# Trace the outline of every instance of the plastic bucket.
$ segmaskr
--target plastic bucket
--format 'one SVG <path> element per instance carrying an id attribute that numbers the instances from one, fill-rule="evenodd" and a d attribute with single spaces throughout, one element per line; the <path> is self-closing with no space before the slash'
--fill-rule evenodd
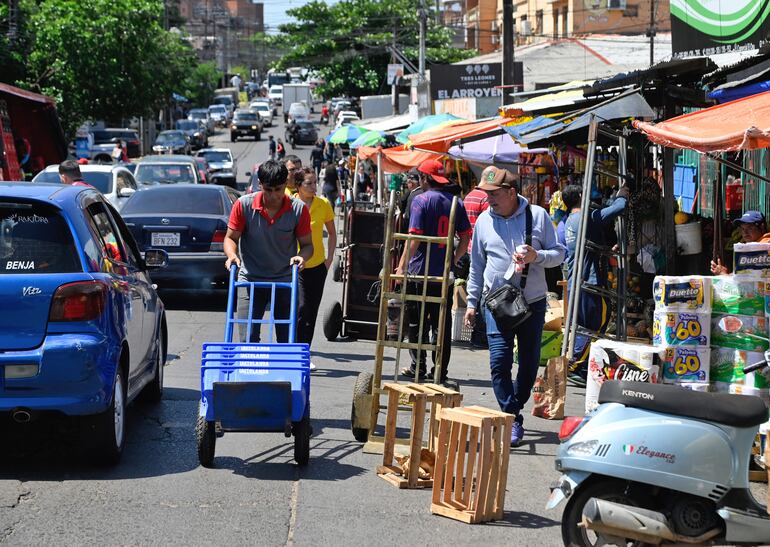
<path id="1" fill-rule="evenodd" d="M 702 250 L 701 231 L 701 226 L 700 222 L 692 222 L 684 224 L 675 225 L 675 229 L 677 245 L 680 250 L 680 254 L 685 255 L 701 254 Z"/>

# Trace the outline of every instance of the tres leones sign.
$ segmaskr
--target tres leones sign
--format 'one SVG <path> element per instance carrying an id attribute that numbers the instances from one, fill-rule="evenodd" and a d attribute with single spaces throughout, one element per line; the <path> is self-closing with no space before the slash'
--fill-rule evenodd
<path id="1" fill-rule="evenodd" d="M 478 63 L 457 65 L 445 64 L 430 64 L 431 96 L 433 100 L 494 97 L 501 97 L 502 91 L 499 87 L 502 83 L 502 70 L 501 63 Z M 522 85 L 522 63 L 518 62 L 514 64 L 514 83 Z"/>

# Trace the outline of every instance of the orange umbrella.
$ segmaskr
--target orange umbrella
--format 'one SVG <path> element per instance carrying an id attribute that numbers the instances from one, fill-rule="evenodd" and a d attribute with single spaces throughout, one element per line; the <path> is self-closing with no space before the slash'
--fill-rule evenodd
<path id="1" fill-rule="evenodd" d="M 409 146 L 415 149 L 443 154 L 447 153 L 454 141 L 498 129 L 502 125 L 510 121 L 504 118 L 498 117 L 488 120 L 460 124 L 449 127 L 442 127 L 411 136 Z"/>
<path id="2" fill-rule="evenodd" d="M 363 146 L 358 148 L 357 153 L 357 157 L 362 160 L 365 159 L 376 161 L 378 153 L 382 153 L 381 163 L 380 164 L 383 172 L 394 173 L 400 173 L 408 171 L 412 168 L 417 166 L 427 159 L 435 159 L 436 155 L 434 153 L 410 150 L 402 146 L 384 149 L 380 147 L 367 147 Z"/>

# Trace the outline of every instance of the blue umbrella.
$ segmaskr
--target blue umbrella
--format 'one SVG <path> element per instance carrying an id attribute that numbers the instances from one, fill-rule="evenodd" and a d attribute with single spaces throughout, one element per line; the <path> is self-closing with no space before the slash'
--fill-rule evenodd
<path id="1" fill-rule="evenodd" d="M 340 127 L 332 132 L 325 140 L 334 144 L 343 144 L 347 143 L 349 144 L 353 142 L 364 134 L 370 131 L 364 127 L 349 124 Z"/>
<path id="2" fill-rule="evenodd" d="M 376 146 L 386 141 L 387 139 L 385 132 L 377 130 L 371 130 L 362 134 L 354 141 L 350 145 L 351 148 L 357 148 L 361 146 Z"/>

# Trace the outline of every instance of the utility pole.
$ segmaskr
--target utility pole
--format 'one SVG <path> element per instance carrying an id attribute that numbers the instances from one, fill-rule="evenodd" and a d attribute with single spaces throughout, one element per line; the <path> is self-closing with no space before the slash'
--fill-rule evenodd
<path id="1" fill-rule="evenodd" d="M 654 65 L 654 38 L 656 34 L 655 22 L 656 0 L 650 0 L 650 21 L 647 33 L 647 35 L 650 39 L 650 66 Z"/>
<path id="2" fill-rule="evenodd" d="M 426 46 L 427 20 L 428 16 L 424 4 L 423 0 L 420 0 L 419 16 L 420 20 L 419 33 L 419 58 L 418 62 L 419 82 L 422 83 L 425 78 L 425 68 Z"/>
<path id="3" fill-rule="evenodd" d="M 502 73 L 502 93 L 504 98 L 506 92 L 514 83 L 514 43 L 513 39 L 514 35 L 513 28 L 513 0 L 503 0 L 503 50 Z M 503 98 L 503 104 L 506 102 Z"/>
<path id="4" fill-rule="evenodd" d="M 392 83 L 391 91 L 392 111 L 393 115 L 399 115 L 399 105 L 398 94 L 397 79 L 398 78 L 394 77 Z M 394 21 L 392 43 L 391 63 L 396 63 L 396 58 L 395 54 L 396 44 L 397 26 L 395 20 Z"/>

